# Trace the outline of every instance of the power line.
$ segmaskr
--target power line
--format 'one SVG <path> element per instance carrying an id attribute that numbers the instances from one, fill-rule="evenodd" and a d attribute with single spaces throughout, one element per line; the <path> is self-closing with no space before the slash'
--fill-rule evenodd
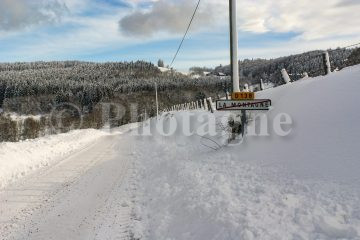
<path id="1" fill-rule="evenodd" d="M 329 52 L 333 52 L 337 51 L 342 50 L 353 47 L 360 45 L 360 41 L 359 43 L 353 44 L 348 46 L 342 47 L 335 49 L 326 50 Z M 323 55 L 321 54 L 316 54 L 314 55 L 310 56 L 312 57 L 319 57 Z"/>
<path id="2" fill-rule="evenodd" d="M 201 0 L 199 0 L 197 4 L 193 14 L 187 28 L 185 33 L 179 46 L 172 61 L 170 65 L 170 67 L 172 66 L 180 50 L 185 39 L 190 28 L 195 16 L 200 4 Z"/>
<path id="3" fill-rule="evenodd" d="M 341 49 L 345 49 L 353 47 L 360 45 L 360 41 L 359 43 L 353 44 L 348 46 L 342 47 L 341 46 L 340 51 Z M 331 52 L 340 50 L 338 49 L 333 49 L 331 50 L 329 51 Z"/>
<path id="4" fill-rule="evenodd" d="M 348 48 L 360 45 L 360 41 L 359 43 L 353 44 L 345 47 L 343 48 Z"/>

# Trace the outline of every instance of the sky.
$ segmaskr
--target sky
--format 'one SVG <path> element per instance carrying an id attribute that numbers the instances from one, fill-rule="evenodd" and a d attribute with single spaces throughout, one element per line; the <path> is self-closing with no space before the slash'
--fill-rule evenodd
<path id="1" fill-rule="evenodd" d="M 198 0 L 0 0 L 0 62 L 76 60 L 101 62 L 143 60 L 155 63 L 162 58 L 166 64 L 170 64 L 196 5 Z M 239 43 L 239 58 L 273 58 L 318 49 L 325 49 L 345 46 L 360 42 L 360 0 L 237 0 Z M 173 66 L 174 68 L 184 71 L 193 66 L 203 66 L 212 67 L 229 63 L 229 45 L 228 0 L 202 0 L 197 14 L 182 48 Z"/>

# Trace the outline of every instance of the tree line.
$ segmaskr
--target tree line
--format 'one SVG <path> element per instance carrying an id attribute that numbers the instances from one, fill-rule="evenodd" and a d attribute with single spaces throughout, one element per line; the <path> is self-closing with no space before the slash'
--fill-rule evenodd
<path id="1" fill-rule="evenodd" d="M 122 93 L 131 93 L 145 91 L 154 91 L 154 84 L 157 83 L 159 92 L 174 89 L 187 89 L 203 87 L 214 87 L 223 85 L 224 81 L 217 78 L 207 78 L 193 79 L 187 76 L 173 71 L 164 73 L 151 63 L 142 61 L 132 62 L 98 63 L 71 61 L 63 62 L 42 62 L 20 63 L 4 63 L 0 64 L 0 108 L 5 99 L 10 99 L 18 97 L 47 95 L 54 96 L 54 101 L 59 102 L 74 101 L 90 108 L 104 98 L 111 99 L 117 94 Z"/>
<path id="2" fill-rule="evenodd" d="M 316 77 L 324 74 L 324 71 L 322 55 L 323 51 L 317 50 L 284 57 L 272 59 L 247 59 L 239 61 L 239 69 L 241 81 L 251 84 L 259 83 L 261 79 L 265 82 L 269 82 L 274 83 L 274 86 L 284 84 L 281 75 L 281 69 L 285 68 L 291 77 L 293 81 L 295 81 L 301 78 L 304 72 L 307 72 L 310 77 Z M 357 59 L 359 49 L 354 49 L 338 48 L 328 50 L 330 56 L 332 71 L 341 69 L 345 67 L 357 64 L 360 64 L 360 60 Z M 224 66 L 220 65 L 211 70 L 214 74 L 219 73 L 225 73 L 226 75 L 230 75 L 230 65 Z M 193 67 L 192 69 L 198 71 L 203 68 Z"/>

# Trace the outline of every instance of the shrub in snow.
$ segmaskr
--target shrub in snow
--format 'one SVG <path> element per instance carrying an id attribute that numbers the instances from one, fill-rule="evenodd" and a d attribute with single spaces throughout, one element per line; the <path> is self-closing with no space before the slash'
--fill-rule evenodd
<path id="1" fill-rule="evenodd" d="M 163 67 L 161 68 L 165 67 L 164 61 L 161 59 L 159 59 L 158 62 L 158 67 Z"/>

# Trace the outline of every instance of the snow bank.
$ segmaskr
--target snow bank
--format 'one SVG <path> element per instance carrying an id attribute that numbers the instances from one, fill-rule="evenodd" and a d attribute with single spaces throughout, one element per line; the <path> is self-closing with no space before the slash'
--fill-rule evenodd
<path id="1" fill-rule="evenodd" d="M 354 66 L 324 77 L 312 78 L 305 79 L 294 83 L 263 91 L 256 96 L 260 98 L 271 98 L 274 108 L 267 114 L 271 125 L 275 116 L 281 113 L 286 113 L 290 115 L 293 121 L 291 134 L 285 138 L 277 136 L 270 127 L 270 137 L 249 137 L 246 143 L 233 151 L 240 151 L 242 156 L 241 160 L 258 165 L 271 165 L 293 174 L 298 178 L 342 182 L 360 188 L 360 150 L 359 146 L 360 132 L 360 113 L 358 103 L 360 88 L 360 66 Z"/>
<path id="2" fill-rule="evenodd" d="M 46 166 L 64 157 L 71 153 L 87 146 L 102 136 L 106 135 L 106 133 L 102 131 L 89 129 L 90 130 L 78 130 L 63 134 L 42 137 L 34 140 L 30 140 L 14 143 L 7 142 L 3 143 L 0 143 L 0 189 L 2 188 L 10 182 L 24 176 L 30 172 L 43 166 Z"/>
<path id="3" fill-rule="evenodd" d="M 135 154 L 139 168 L 135 215 L 138 222 L 135 235 L 144 239 L 276 239 L 360 239 L 360 192 L 359 188 L 360 154 L 358 143 L 360 128 L 359 124 L 360 114 L 358 110 L 356 99 L 360 90 L 360 66 L 356 66 L 328 76 L 304 80 L 280 87 L 267 90 L 256 95 L 260 98 L 267 97 L 272 98 L 274 107 L 268 114 L 270 120 L 279 113 L 287 113 L 294 119 L 292 134 L 285 138 L 277 136 L 271 131 L 269 137 L 261 138 L 249 137 L 242 145 L 222 148 L 217 152 L 205 146 L 199 136 L 186 137 L 178 132 L 170 137 L 165 137 L 155 134 L 146 138 L 139 138 L 137 142 L 138 148 Z M 166 118 L 181 119 L 185 112 L 167 114 Z"/>

